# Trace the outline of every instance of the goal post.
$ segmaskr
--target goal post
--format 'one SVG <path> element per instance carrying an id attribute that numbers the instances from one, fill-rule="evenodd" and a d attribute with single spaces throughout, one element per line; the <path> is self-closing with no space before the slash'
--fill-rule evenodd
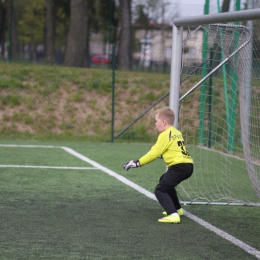
<path id="1" fill-rule="evenodd" d="M 174 19 L 172 33 L 172 51 L 169 105 L 175 113 L 176 117 L 174 126 L 181 130 L 186 140 L 189 151 L 194 156 L 195 171 L 192 177 L 178 187 L 178 191 L 184 203 L 251 205 L 260 206 L 260 68 L 260 8 L 255 9 Z M 181 84 L 182 80 L 195 68 L 201 67 L 200 74 L 196 73 L 190 76 Z"/>
<path id="2" fill-rule="evenodd" d="M 179 113 L 176 111 L 179 111 L 179 100 L 180 82 L 181 78 L 180 77 L 181 69 L 182 47 L 183 27 L 179 27 L 173 26 L 172 50 L 171 69 L 170 91 L 169 96 L 169 105 L 173 110 L 175 113 L 175 118 L 174 125 L 177 129 L 178 127 L 178 121 Z"/>

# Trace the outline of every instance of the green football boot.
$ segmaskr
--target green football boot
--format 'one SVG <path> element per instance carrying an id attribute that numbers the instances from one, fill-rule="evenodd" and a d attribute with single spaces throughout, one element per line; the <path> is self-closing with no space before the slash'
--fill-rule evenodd
<path id="1" fill-rule="evenodd" d="M 170 215 L 159 219 L 158 218 L 158 222 L 163 223 L 175 224 L 179 224 L 180 222 L 180 217 L 179 215 L 175 216 Z"/>

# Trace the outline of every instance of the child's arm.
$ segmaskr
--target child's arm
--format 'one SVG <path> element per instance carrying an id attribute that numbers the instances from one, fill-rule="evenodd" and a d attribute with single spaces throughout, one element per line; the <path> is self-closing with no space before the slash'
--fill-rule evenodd
<path id="1" fill-rule="evenodd" d="M 126 171 L 132 168 L 140 167 L 142 165 L 148 164 L 156 159 L 161 157 L 163 159 L 161 154 L 163 153 L 167 146 L 168 142 L 162 141 L 162 134 L 158 137 L 157 141 L 148 153 L 147 153 L 136 161 L 132 160 L 124 164 L 123 167 Z"/>

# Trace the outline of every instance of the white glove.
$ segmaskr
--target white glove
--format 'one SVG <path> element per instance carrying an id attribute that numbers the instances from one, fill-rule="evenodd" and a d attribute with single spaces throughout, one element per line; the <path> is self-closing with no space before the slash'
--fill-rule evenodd
<path id="1" fill-rule="evenodd" d="M 123 167 L 125 171 L 126 169 L 126 171 L 130 169 L 130 168 L 134 168 L 139 167 L 141 166 L 139 160 L 135 161 L 131 160 L 132 161 L 129 161 L 125 163 L 124 163 Z"/>

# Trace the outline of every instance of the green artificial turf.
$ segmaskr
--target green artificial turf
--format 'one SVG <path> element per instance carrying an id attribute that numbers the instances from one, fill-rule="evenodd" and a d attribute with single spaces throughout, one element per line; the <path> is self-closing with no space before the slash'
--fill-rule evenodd
<path id="1" fill-rule="evenodd" d="M 158 202 L 147 197 L 99 169 L 78 170 L 72 169 L 12 168 L 7 166 L 0 168 L 0 216 L 1 220 L 0 253 L 0 259 L 112 259 L 176 259 L 181 260 L 192 259 L 256 259 L 252 255 L 185 216 L 181 218 L 181 224 L 177 225 L 161 224 L 156 221 L 161 217 L 162 209 Z M 129 144 L 94 143 L 60 143 L 12 141 L 6 141 L 0 143 L 66 146 L 107 168 L 121 175 L 152 192 L 165 168 L 162 161 L 158 160 L 144 167 L 126 172 L 121 168 L 125 160 L 137 158 L 149 149 L 150 144 L 135 145 Z M 184 209 L 260 251 L 259 240 L 259 207 L 196 205 L 186 205 Z M 84 167 L 94 167 L 59 148 L 44 148 L 0 147 L 1 165 L 18 165 Z"/>

